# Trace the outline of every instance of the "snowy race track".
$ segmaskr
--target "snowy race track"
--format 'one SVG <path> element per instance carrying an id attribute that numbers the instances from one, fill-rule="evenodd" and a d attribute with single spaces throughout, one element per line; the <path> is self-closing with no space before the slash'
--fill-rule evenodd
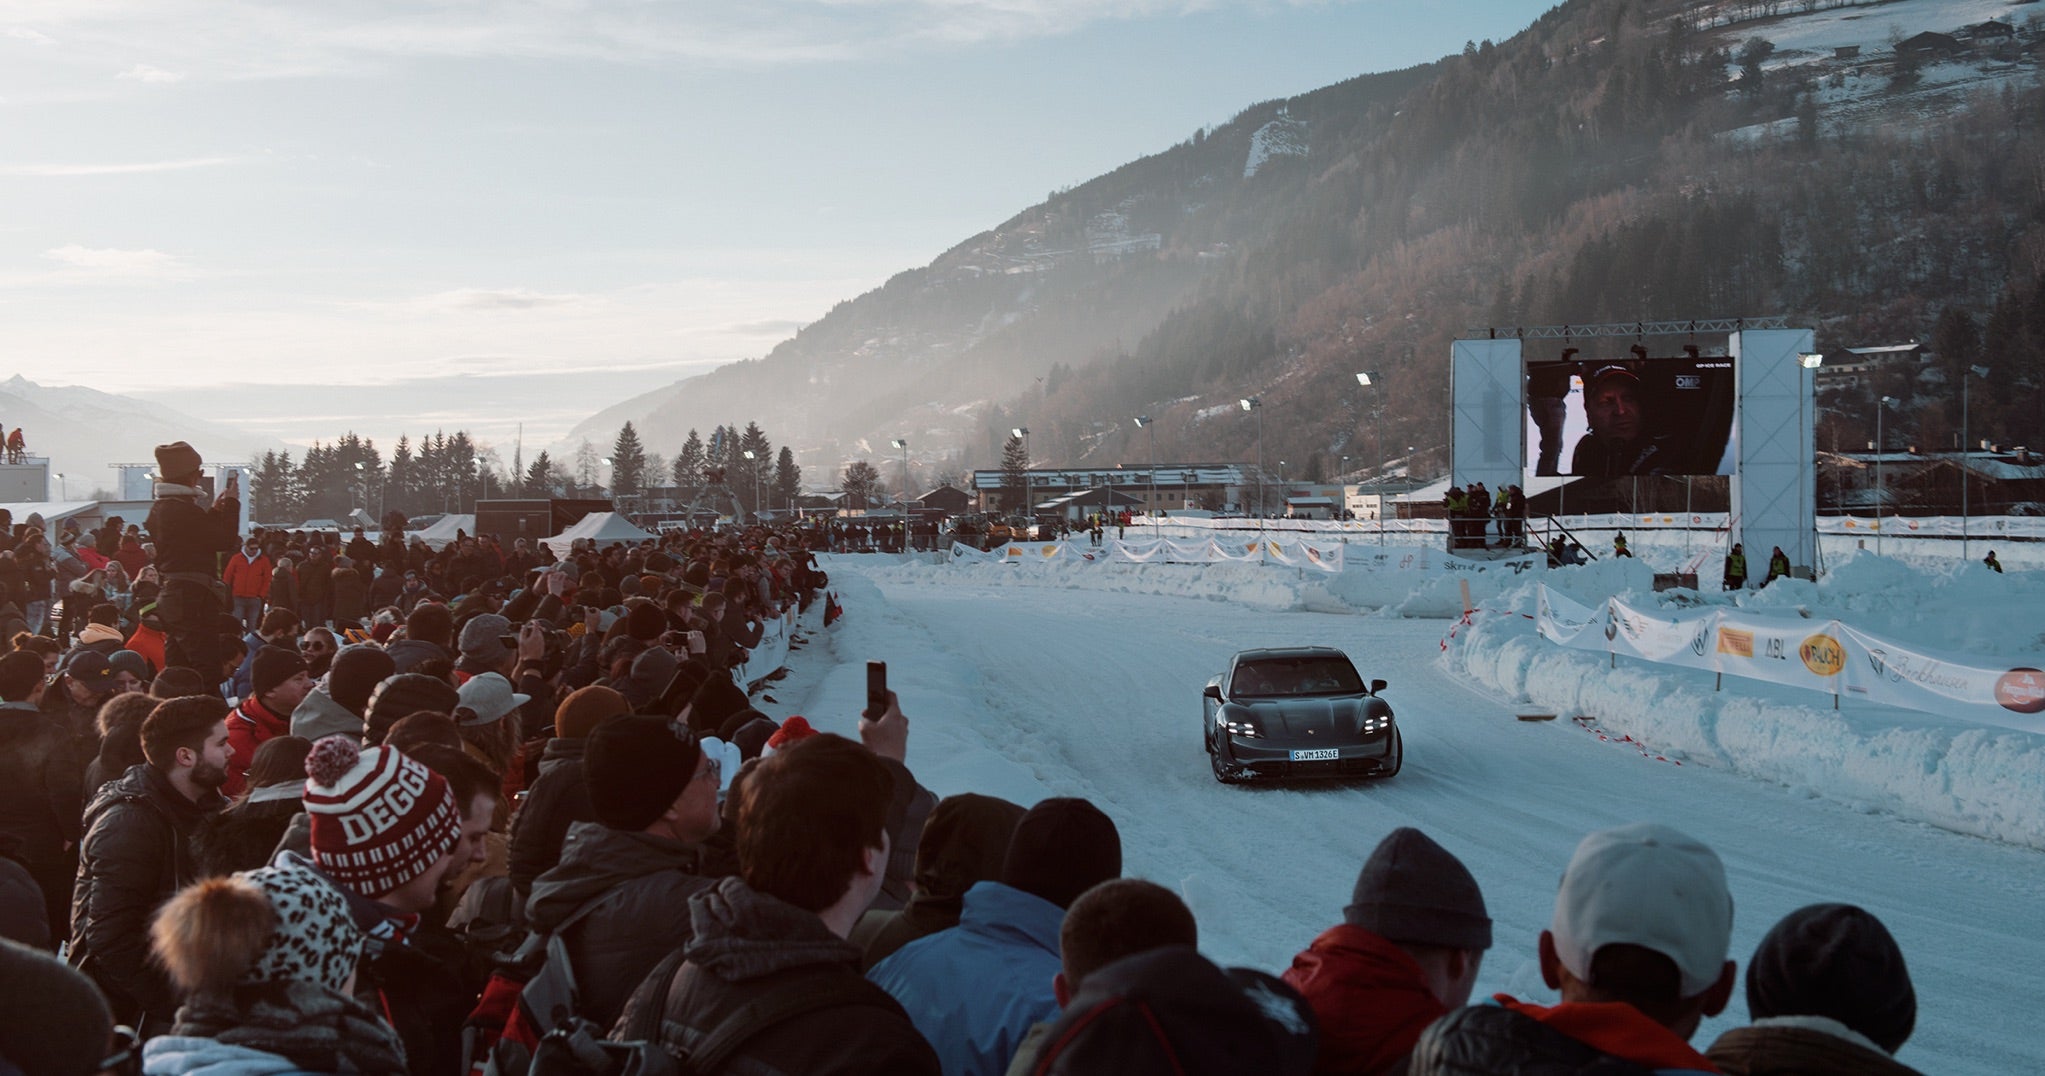
<path id="1" fill-rule="evenodd" d="M 1278 970 L 1321 929 L 1338 921 L 1361 860 L 1391 827 L 1417 825 L 1464 859 L 1482 886 L 1497 929 L 1477 989 L 1552 1002 L 1533 958 L 1563 865 L 1585 831 L 1644 818 L 1669 822 L 1709 842 L 1727 862 L 1736 908 L 1733 956 L 1742 966 L 1766 929 L 1784 913 L 1810 902 L 1840 901 L 1864 905 L 1891 927 L 1909 960 L 1918 995 L 1918 1029 L 1898 1058 L 1928 1073 L 2045 1072 L 2045 1038 L 2033 1016 L 2045 988 L 2045 858 L 2038 851 L 1948 832 L 1709 768 L 1653 760 L 1629 744 L 1605 742 L 1568 721 L 1518 722 L 1512 702 L 1450 677 L 1438 657 L 1450 621 L 1262 609 L 1231 601 L 1025 585 L 992 586 L 947 569 L 838 556 L 828 565 L 848 616 L 797 659 L 774 712 L 805 712 L 820 728 L 852 734 L 867 659 L 884 660 L 913 725 L 909 764 L 939 795 L 972 790 L 1030 803 L 1046 795 L 1086 796 L 1110 813 L 1122 831 L 1127 871 L 1179 890 L 1199 918 L 1203 950 L 1219 961 Z M 1237 648 L 1292 644 L 1331 644 L 1349 651 L 1366 677 L 1384 677 L 1406 741 L 1405 771 L 1386 782 L 1225 788 L 1213 780 L 1201 747 L 1198 690 Z M 1695 1036 L 1700 1047 L 1746 1018 L 1741 991 L 1731 1008 Z"/>

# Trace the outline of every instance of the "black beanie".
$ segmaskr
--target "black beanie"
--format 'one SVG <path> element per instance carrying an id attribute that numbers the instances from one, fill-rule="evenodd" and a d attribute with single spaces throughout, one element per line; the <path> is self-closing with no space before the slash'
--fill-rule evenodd
<path id="1" fill-rule="evenodd" d="M 382 648 L 366 645 L 344 647 L 335 656 L 327 678 L 327 689 L 330 696 L 351 713 L 361 716 L 365 713 L 370 695 L 379 684 L 395 672 L 394 660 Z"/>
<path id="2" fill-rule="evenodd" d="M 714 735 L 730 717 L 750 707 L 750 701 L 745 691 L 737 686 L 728 673 L 712 672 L 698 688 L 690 703 L 689 726 L 702 735 Z"/>
<path id="3" fill-rule="evenodd" d="M 0 1055 L 12 1070 L 30 1074 L 86 1074 L 100 1071 L 99 1061 L 105 1059 L 114 1021 L 100 992 L 86 976 L 45 951 L 0 939 Z"/>
<path id="4" fill-rule="evenodd" d="M 657 606 L 649 602 L 636 602 L 631 604 L 627 617 L 627 633 L 633 638 L 648 642 L 656 641 L 668 627 L 665 613 Z"/>
<path id="5" fill-rule="evenodd" d="M 1095 884 L 1121 876 L 1122 854 L 1118 831 L 1111 819 L 1084 798 L 1059 797 L 1045 799 L 1027 811 L 1017 824 L 1003 862 L 1001 881 L 1008 886 L 1036 895 L 1064 909 Z"/>
<path id="6" fill-rule="evenodd" d="M 461 705 L 460 692 L 446 681 L 433 676 L 417 673 L 405 673 L 391 676 L 381 683 L 372 694 L 364 714 L 365 721 L 370 727 L 386 730 L 397 721 L 414 713 L 428 711 L 450 714 Z"/>
<path id="7" fill-rule="evenodd" d="M 1384 838 L 1363 865 L 1353 891 L 1352 903 L 1344 908 L 1344 921 L 1393 942 L 1480 951 L 1492 946 L 1492 924 L 1476 881 L 1461 861 L 1417 829 L 1402 826 Z"/>
<path id="8" fill-rule="evenodd" d="M 294 650 L 272 645 L 266 645 L 257 651 L 252 664 L 251 677 L 253 696 L 259 700 L 262 696 L 300 672 L 306 672 L 308 668 L 302 657 Z"/>
<path id="9" fill-rule="evenodd" d="M 1749 1014 L 1756 1019 L 1779 1016 L 1823 1016 L 1840 1022 L 1893 1054 L 1913 1033 L 1916 1011 L 1915 995 L 1903 955 L 1889 932 L 1875 916 L 1856 906 L 1832 903 L 1811 905 L 1791 913 L 1773 926 L 1758 946 L 1747 969 L 1746 989 Z"/>
<path id="10" fill-rule="evenodd" d="M 665 813 L 694 778 L 702 750 L 695 741 L 683 742 L 666 719 L 621 714 L 604 720 L 586 737 L 583 764 L 591 806 L 599 822 L 613 830 L 642 831 Z"/>

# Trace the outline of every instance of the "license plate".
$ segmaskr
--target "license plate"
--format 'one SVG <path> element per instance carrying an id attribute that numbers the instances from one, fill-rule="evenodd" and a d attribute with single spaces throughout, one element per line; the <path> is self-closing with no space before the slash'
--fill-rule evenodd
<path id="1" fill-rule="evenodd" d="M 1339 749 L 1327 748 L 1329 749 L 1300 749 L 1292 750 L 1290 754 L 1291 759 L 1295 761 L 1330 760 L 1335 760 L 1339 758 Z"/>

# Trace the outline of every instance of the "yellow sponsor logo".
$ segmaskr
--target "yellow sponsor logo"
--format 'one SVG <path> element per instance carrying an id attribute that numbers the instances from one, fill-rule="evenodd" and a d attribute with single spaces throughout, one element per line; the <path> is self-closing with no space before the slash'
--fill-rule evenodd
<path id="1" fill-rule="evenodd" d="M 1749 631 L 1721 627 L 1718 634 L 1717 652 L 1750 659 L 1754 656 L 1753 648 L 1754 634 Z"/>
<path id="2" fill-rule="evenodd" d="M 1800 644 L 1799 653 L 1806 667 L 1816 675 L 1829 677 L 1841 673 L 1845 664 L 1845 652 L 1842 644 L 1836 639 L 1826 634 L 1820 633 L 1808 637 Z"/>

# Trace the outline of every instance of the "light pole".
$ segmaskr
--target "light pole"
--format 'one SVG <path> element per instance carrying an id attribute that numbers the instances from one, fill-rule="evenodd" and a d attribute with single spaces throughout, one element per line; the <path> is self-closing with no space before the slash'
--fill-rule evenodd
<path id="1" fill-rule="evenodd" d="M 59 485 L 59 501 L 68 500 L 68 486 L 66 480 L 66 476 L 62 473 L 53 473 L 52 477 L 58 481 Z"/>
<path id="2" fill-rule="evenodd" d="M 909 458 L 908 451 L 909 443 L 906 438 L 899 438 L 891 440 L 891 445 L 903 451 L 903 461 L 902 500 L 906 519 L 908 494 L 910 490 Z"/>
<path id="3" fill-rule="evenodd" d="M 761 513 L 761 481 L 759 457 L 753 450 L 742 450 L 741 456 L 748 461 L 748 469 L 752 471 L 755 483 L 754 523 L 760 522 Z"/>
<path id="4" fill-rule="evenodd" d="M 1378 461 L 1376 474 L 1380 489 L 1379 532 L 1381 546 L 1385 541 L 1383 502 L 1383 486 L 1385 459 L 1382 431 L 1383 395 L 1381 391 L 1374 397 L 1375 435 Z M 1382 389 L 1382 375 L 1376 371 L 1363 371 L 1355 375 L 1359 384 L 1366 388 L 1376 386 Z"/>
<path id="5" fill-rule="evenodd" d="M 1876 444 L 1877 485 L 1876 508 L 1877 554 L 1881 556 L 1883 549 L 1882 515 L 1886 497 L 1883 467 L 1886 445 L 1883 429 L 1885 413 L 1894 403 L 1894 398 L 1885 395 L 1880 397 L 1877 412 L 1877 422 L 1878 430 Z"/>
<path id="6" fill-rule="evenodd" d="M 1158 460 L 1155 439 L 1154 421 L 1149 415 L 1135 417 L 1134 422 L 1136 426 L 1148 432 L 1150 441 L 1150 500 L 1149 509 L 1153 518 L 1154 536 L 1161 536 L 1161 523 L 1157 498 L 1157 476 Z"/>
<path id="7" fill-rule="evenodd" d="M 1970 437 L 1968 408 L 1970 380 L 1969 374 L 1986 379 L 1991 371 L 1987 366 L 1971 365 L 1961 376 L 1963 391 L 1963 432 L 1960 461 L 1962 519 L 1963 561 L 1968 557 L 1969 508 L 1968 503 L 1968 489 L 1970 473 L 1967 458 L 1971 443 Z"/>
<path id="8" fill-rule="evenodd" d="M 1806 550 L 1806 544 L 1814 545 L 1815 526 L 1811 510 L 1807 509 L 1804 499 L 1806 484 L 1805 470 L 1813 464 L 1813 448 L 1805 436 L 1807 411 L 1812 407 L 1814 372 L 1822 364 L 1824 357 L 1821 353 L 1801 353 L 1797 356 L 1798 370 L 1798 400 L 1799 431 L 1796 451 L 1799 455 L 1799 470 L 1797 481 L 1799 506 L 1798 561 L 1812 568 L 1815 579 L 1816 558 L 1814 549 Z M 1686 476 L 1686 519 L 1690 512 L 1689 495 L 1690 481 Z M 1686 522 L 1686 553 L 1689 532 Z"/>
<path id="9" fill-rule="evenodd" d="M 1011 435 L 1023 439 L 1025 449 L 1024 456 L 1024 516 L 1030 527 L 1034 529 L 1034 509 L 1031 493 L 1031 476 L 1030 471 L 1032 464 L 1029 447 L 1030 430 L 1026 427 L 1014 427 Z"/>
<path id="10" fill-rule="evenodd" d="M 1256 480 L 1257 500 L 1256 505 L 1259 530 L 1263 530 L 1263 476 L 1262 465 L 1264 444 L 1260 397 L 1252 396 L 1239 399 L 1239 404 L 1243 410 L 1256 413 L 1257 419 L 1257 469 Z"/>

